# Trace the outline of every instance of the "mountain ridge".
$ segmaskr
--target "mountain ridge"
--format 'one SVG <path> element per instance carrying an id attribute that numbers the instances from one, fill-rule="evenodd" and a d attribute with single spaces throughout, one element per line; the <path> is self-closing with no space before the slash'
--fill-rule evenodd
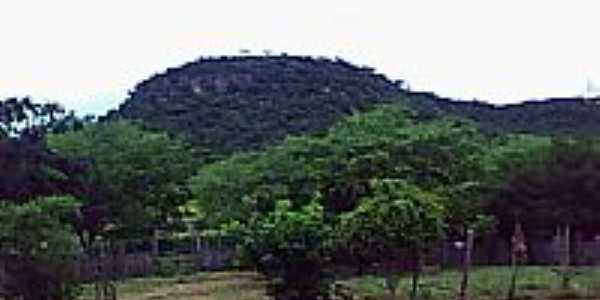
<path id="1" fill-rule="evenodd" d="M 451 116 L 465 118 L 475 121 L 484 131 L 494 133 L 524 133 L 559 136 L 594 137 L 600 134 L 600 106 L 595 104 L 600 99 L 566 98 L 556 98 L 501 105 L 480 101 L 459 101 L 438 96 L 430 92 L 415 92 L 404 89 L 402 80 L 393 81 L 369 67 L 357 66 L 341 59 L 315 58 L 308 56 L 279 55 L 275 56 L 227 56 L 202 58 L 153 76 L 139 83 L 117 110 L 108 115 L 129 119 L 140 119 L 151 126 L 186 135 L 198 146 L 218 155 L 250 150 L 255 150 L 282 140 L 288 135 L 295 135 L 319 133 L 333 125 L 339 119 L 357 112 L 365 111 L 378 104 L 404 103 L 423 115 L 434 116 Z"/>

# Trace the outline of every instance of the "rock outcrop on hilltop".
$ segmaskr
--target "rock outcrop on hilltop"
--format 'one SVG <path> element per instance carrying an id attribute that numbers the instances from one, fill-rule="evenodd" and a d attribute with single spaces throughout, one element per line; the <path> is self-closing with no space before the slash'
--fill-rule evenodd
<path id="1" fill-rule="evenodd" d="M 388 102 L 399 91 L 399 85 L 376 73 L 371 68 L 359 67 L 340 60 L 283 55 L 285 56 L 252 56 L 204 58 L 155 76 L 138 84 L 130 96 L 119 108 L 117 114 L 125 118 L 141 119 L 150 125 L 176 132 L 184 132 L 196 145 L 216 153 L 228 153 L 256 149 L 283 139 L 287 135 L 295 135 L 318 132 L 327 128 L 340 118 L 356 111 L 362 111 L 375 104 Z"/>

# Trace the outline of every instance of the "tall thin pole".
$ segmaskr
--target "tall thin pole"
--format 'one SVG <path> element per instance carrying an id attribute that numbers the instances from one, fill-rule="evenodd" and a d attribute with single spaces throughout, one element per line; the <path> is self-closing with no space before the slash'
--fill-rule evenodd
<path id="1" fill-rule="evenodd" d="M 472 262 L 472 250 L 474 242 L 474 232 L 471 228 L 466 231 L 466 242 L 464 255 L 462 280 L 460 290 L 459 296 L 459 300 L 467 300 L 468 298 L 467 292 L 468 284 L 469 276 L 468 278 L 470 266 Z"/>

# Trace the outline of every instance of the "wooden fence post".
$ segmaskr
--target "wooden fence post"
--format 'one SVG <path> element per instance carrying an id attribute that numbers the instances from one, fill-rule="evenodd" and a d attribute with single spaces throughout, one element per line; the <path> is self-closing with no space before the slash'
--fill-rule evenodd
<path id="1" fill-rule="evenodd" d="M 155 256 L 159 256 L 160 252 L 159 242 L 160 234 L 158 229 L 154 229 L 153 233 L 152 246 L 152 255 Z"/>
<path id="2" fill-rule="evenodd" d="M 562 273 L 562 283 L 561 285 L 563 289 L 567 289 L 569 287 L 570 279 L 571 275 L 569 274 L 570 270 L 570 263 L 571 259 L 570 246 L 571 248 L 570 242 L 571 230 L 569 224 L 566 224 L 564 228 L 564 233 L 562 237 L 562 241 L 561 260 L 560 258 Z"/>
<path id="3" fill-rule="evenodd" d="M 474 232 L 472 229 L 468 229 L 466 235 L 466 242 L 464 255 L 462 280 L 460 288 L 459 299 L 464 300 L 468 299 L 467 293 L 469 269 L 472 261 L 472 252 L 474 241 Z"/>

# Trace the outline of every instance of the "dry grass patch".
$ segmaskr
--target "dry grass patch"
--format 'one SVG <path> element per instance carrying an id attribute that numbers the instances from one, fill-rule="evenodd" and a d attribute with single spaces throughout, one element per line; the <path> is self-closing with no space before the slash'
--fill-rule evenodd
<path id="1" fill-rule="evenodd" d="M 248 272 L 222 272 L 218 273 L 201 273 L 196 275 L 171 278 L 150 278 L 132 279 L 122 283 L 118 284 L 118 300 L 190 300 L 194 299 L 219 300 L 260 300 L 264 299 L 264 282 L 257 274 Z M 93 300 L 92 295 L 85 295 L 83 299 L 88 300 Z"/>

